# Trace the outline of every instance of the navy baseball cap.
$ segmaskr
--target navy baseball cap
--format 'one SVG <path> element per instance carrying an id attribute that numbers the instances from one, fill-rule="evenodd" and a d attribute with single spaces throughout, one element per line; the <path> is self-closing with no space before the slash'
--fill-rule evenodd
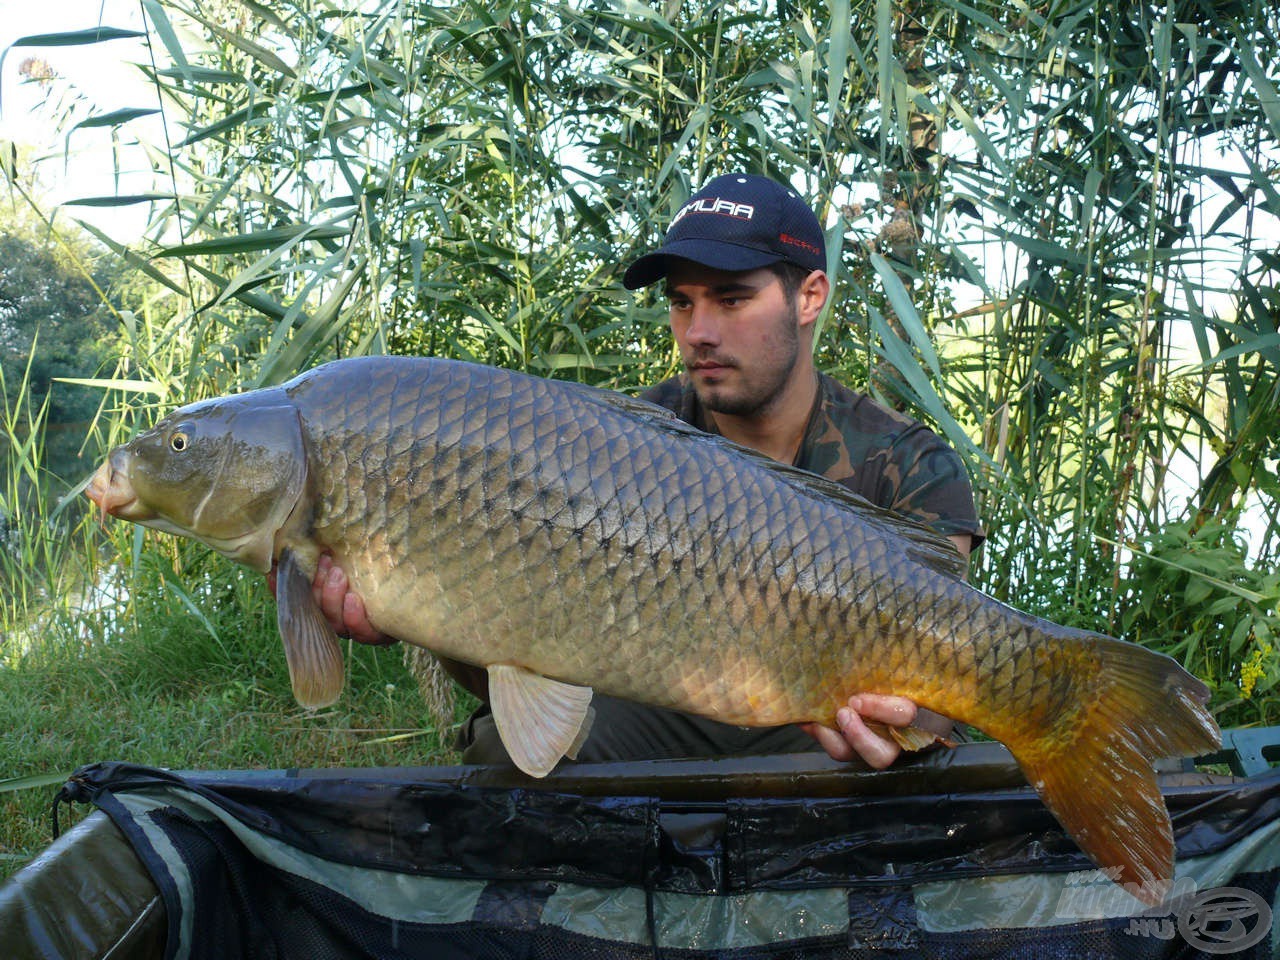
<path id="1" fill-rule="evenodd" d="M 679 258 L 726 271 L 752 270 L 784 260 L 810 270 L 826 270 L 825 237 L 814 213 L 795 191 L 767 177 L 744 174 L 730 174 L 714 178 L 684 204 L 669 225 L 662 247 L 633 261 L 624 274 L 623 285 L 632 290 L 647 286 L 667 276 L 669 258 Z"/>

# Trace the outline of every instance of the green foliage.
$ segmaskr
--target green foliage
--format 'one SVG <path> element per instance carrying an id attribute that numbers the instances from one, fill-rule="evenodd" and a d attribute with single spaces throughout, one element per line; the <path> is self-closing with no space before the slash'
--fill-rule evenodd
<path id="1" fill-rule="evenodd" d="M 100 403 L 99 392 L 67 382 L 73 379 L 97 376 L 109 356 L 109 340 L 116 321 L 104 297 L 117 272 L 117 265 L 92 247 L 83 234 L 57 231 L 26 204 L 0 206 L 0 378 L 3 382 L 7 425 L 29 444 L 28 431 L 37 419 L 43 432 L 42 468 L 51 481 L 64 481 L 57 494 L 70 487 L 64 482 L 76 472 L 81 446 Z M 22 409 L 39 412 L 39 416 L 17 416 Z M 15 480 L 6 472 L 3 485 L 10 488 Z"/>
<path id="2" fill-rule="evenodd" d="M 113 758 L 180 769 L 235 769 L 456 763 L 448 738 L 451 732 L 430 723 L 420 695 L 398 652 L 347 644 L 347 690 L 334 708 L 311 715 L 295 704 L 275 624 L 275 610 L 263 578 L 195 546 L 172 541 L 138 553 L 134 565 L 109 567 L 100 578 L 97 602 L 70 620 L 47 622 L 47 628 L 75 638 L 75 643 L 31 643 L 10 652 L 0 676 L 0 775 L 0 880 L 39 852 L 48 842 L 49 785 L 84 763 Z"/>
<path id="3" fill-rule="evenodd" d="M 1165 651 L 1187 663 L 1213 687 L 1215 702 L 1245 722 L 1266 722 L 1280 711 L 1280 659 L 1274 655 L 1280 643 L 1280 573 L 1255 570 L 1248 562 L 1246 549 L 1230 526 L 1216 521 L 1194 528 L 1187 522 L 1169 524 L 1147 540 L 1131 565 L 1122 629 L 1139 641 L 1154 624 L 1162 635 L 1181 638 Z"/>
<path id="4" fill-rule="evenodd" d="M 105 357 L 104 340 L 110 328 L 103 318 L 99 296 L 92 283 L 61 256 L 51 243 L 44 243 L 16 224 L 0 222 L 0 362 L 4 367 L 7 400 L 11 407 L 19 403 L 18 388 L 23 385 L 29 390 L 32 402 L 38 405 L 50 398 L 49 423 L 67 427 L 86 424 L 97 410 L 98 397 L 88 390 L 55 389 L 55 378 L 94 376 Z M 33 351 L 38 338 L 41 349 Z"/>
<path id="5" fill-rule="evenodd" d="M 1 663 L 13 629 L 26 624 L 31 610 L 43 611 L 59 590 L 75 586 L 83 569 L 68 537 L 69 517 L 55 515 L 48 492 L 53 485 L 45 461 L 44 430 L 50 406 L 47 394 L 37 407 L 28 384 L 26 369 L 21 371 L 13 388 L 0 365 L 0 387 L 3 393 L 3 407 L 0 412 L 6 442 L 0 450 L 0 622 L 4 624 L 6 634 L 0 644 Z M 15 399 L 9 400 L 11 388 Z"/>

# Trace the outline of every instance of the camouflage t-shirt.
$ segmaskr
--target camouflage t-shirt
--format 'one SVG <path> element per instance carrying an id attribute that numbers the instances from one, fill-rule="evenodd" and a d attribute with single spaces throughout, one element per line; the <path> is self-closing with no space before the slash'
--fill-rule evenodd
<path id="1" fill-rule="evenodd" d="M 960 456 L 936 434 L 918 421 L 885 407 L 823 374 L 819 374 L 820 388 L 794 465 L 839 483 L 873 503 L 924 522 L 945 536 L 970 534 L 974 549 L 985 538 L 977 518 L 971 486 Z M 686 376 L 682 375 L 649 388 L 641 396 L 672 411 L 681 419 L 703 430 L 715 431 Z"/>

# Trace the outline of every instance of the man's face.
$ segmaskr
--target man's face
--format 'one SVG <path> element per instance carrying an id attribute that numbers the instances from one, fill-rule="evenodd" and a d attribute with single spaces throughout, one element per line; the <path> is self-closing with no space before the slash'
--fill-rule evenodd
<path id="1" fill-rule="evenodd" d="M 795 300 L 789 302 L 780 279 L 768 268 L 742 272 L 726 272 L 677 259 L 668 270 L 666 289 L 670 306 L 670 326 L 699 399 L 708 410 L 731 415 L 749 417 L 764 411 L 776 400 L 794 372 L 799 355 L 798 316 Z"/>

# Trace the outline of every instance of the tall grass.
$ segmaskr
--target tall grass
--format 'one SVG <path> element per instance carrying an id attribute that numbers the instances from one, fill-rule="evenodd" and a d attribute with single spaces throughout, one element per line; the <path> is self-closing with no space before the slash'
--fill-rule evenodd
<path id="1" fill-rule="evenodd" d="M 348 644 L 346 693 L 337 705 L 318 714 L 306 713 L 294 703 L 274 621 L 274 613 L 263 580 L 208 554 L 176 568 L 151 555 L 127 580 L 135 592 L 127 619 L 89 616 L 77 625 L 78 649 L 64 642 L 39 646 L 9 669 L 0 669 L 0 859 L 0 879 L 19 868 L 48 844 L 51 788 L 82 764 L 112 758 L 176 769 L 231 769 L 438 764 L 456 761 L 449 727 L 431 723 L 414 680 L 397 654 Z"/>
<path id="2" fill-rule="evenodd" d="M 13 660 L 39 644 L 40 636 L 58 622 L 65 628 L 75 615 L 76 599 L 86 583 L 92 549 L 86 549 L 81 512 L 68 508 L 65 501 L 57 497 L 59 487 L 46 466 L 44 435 L 48 410 L 48 396 L 36 407 L 25 374 L 12 402 L 0 369 L 0 419 L 5 442 L 0 461 L 0 581 L 0 663 Z"/>

